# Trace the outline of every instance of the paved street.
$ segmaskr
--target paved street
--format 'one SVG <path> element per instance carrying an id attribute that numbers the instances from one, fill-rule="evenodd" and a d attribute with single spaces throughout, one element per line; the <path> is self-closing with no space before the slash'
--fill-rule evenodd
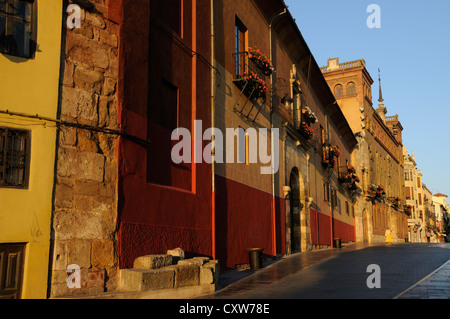
<path id="1" fill-rule="evenodd" d="M 450 244 L 425 244 L 408 244 L 390 245 L 380 244 L 372 246 L 366 246 L 357 244 L 347 246 L 341 249 L 332 249 L 324 251 L 299 253 L 286 257 L 259 270 L 229 273 L 222 276 L 221 283 L 226 286 L 212 294 L 200 297 L 202 299 L 325 299 L 409 299 L 427 299 L 450 298 L 450 261 Z M 372 273 L 367 272 L 367 267 L 372 264 L 379 265 L 381 288 L 368 289 L 367 280 Z M 242 279 L 232 282 L 239 276 L 246 276 Z"/>

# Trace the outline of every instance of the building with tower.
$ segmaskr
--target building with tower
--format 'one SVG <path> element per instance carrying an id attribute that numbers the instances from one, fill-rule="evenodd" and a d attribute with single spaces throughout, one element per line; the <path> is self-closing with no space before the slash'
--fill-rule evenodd
<path id="1" fill-rule="evenodd" d="M 335 96 L 349 124 L 358 140 L 358 145 L 352 153 L 352 162 L 361 181 L 360 186 L 354 195 L 356 210 L 356 242 L 404 242 L 407 238 L 407 220 L 403 207 L 404 201 L 403 178 L 402 133 L 403 129 L 398 116 L 386 116 L 388 112 L 384 102 L 381 86 L 381 79 L 379 75 L 379 93 L 378 108 L 373 107 L 371 86 L 374 82 L 366 67 L 364 59 L 340 63 L 338 58 L 328 59 L 328 65 L 322 68 L 323 74 Z"/>

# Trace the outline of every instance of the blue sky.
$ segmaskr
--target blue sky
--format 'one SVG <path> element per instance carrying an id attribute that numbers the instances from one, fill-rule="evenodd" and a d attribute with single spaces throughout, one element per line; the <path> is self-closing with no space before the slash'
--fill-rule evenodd
<path id="1" fill-rule="evenodd" d="M 450 146 L 446 144 L 450 134 L 450 100 L 447 92 L 450 92 L 450 0 L 433 0 L 429 2 L 398 0 L 374 0 L 370 1 L 354 0 L 318 0 L 314 1 L 298 0 L 285 0 L 319 66 L 326 66 L 328 58 L 339 57 L 341 63 L 363 58 L 368 70 L 375 82 L 372 88 L 374 107 L 378 105 L 378 68 L 382 69 L 381 74 L 384 103 L 388 111 L 387 117 L 398 114 L 403 127 L 403 142 L 410 154 L 414 152 L 418 166 L 423 174 L 423 181 L 434 194 L 439 192 L 450 196 Z M 381 10 L 381 28 L 369 28 L 366 21 L 371 14 L 366 8 L 371 4 L 377 4 Z"/>

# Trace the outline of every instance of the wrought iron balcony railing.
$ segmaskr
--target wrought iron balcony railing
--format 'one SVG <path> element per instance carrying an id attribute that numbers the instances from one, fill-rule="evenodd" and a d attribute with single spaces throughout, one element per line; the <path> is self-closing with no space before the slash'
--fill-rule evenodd
<path id="1" fill-rule="evenodd" d="M 240 88 L 247 97 L 260 98 L 265 98 L 266 93 L 267 89 L 266 80 L 266 75 L 263 69 L 258 66 L 253 60 L 249 58 L 249 52 L 245 51 L 241 52 L 237 52 L 233 54 L 234 59 L 235 63 L 235 78 L 233 82 Z"/>
<path id="2" fill-rule="evenodd" d="M 340 166 L 338 169 L 338 178 L 339 182 L 344 183 L 349 181 L 348 174 L 349 176 L 349 171 L 347 166 Z"/>
<path id="3" fill-rule="evenodd" d="M 253 60 L 249 58 L 249 51 L 244 51 L 242 52 L 237 52 L 233 54 L 235 62 L 235 79 L 238 80 L 244 79 L 247 74 L 253 73 L 257 75 L 261 79 L 265 80 L 266 76 L 264 70 L 257 65 Z"/>

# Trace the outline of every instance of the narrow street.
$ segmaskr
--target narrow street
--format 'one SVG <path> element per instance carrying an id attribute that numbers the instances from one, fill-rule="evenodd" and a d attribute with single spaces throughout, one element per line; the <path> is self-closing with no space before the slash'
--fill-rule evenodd
<path id="1" fill-rule="evenodd" d="M 409 244 L 391 245 L 379 244 L 371 246 L 357 245 L 350 245 L 343 248 L 316 252 L 298 253 L 266 266 L 262 269 L 255 271 L 247 271 L 250 275 L 232 283 L 212 294 L 200 297 L 200 299 L 392 299 L 396 297 L 401 299 L 403 295 L 416 298 L 447 299 L 450 294 L 450 282 L 446 280 L 441 281 L 439 289 L 430 286 L 420 290 L 422 295 L 406 293 L 414 285 L 432 273 L 450 260 L 450 244 L 422 244 Z M 380 269 L 380 278 L 381 288 L 368 288 L 367 281 L 372 272 L 367 272 L 368 265 L 378 265 Z M 230 280 L 233 275 L 224 275 L 223 281 Z M 240 275 L 236 272 L 234 276 Z"/>

